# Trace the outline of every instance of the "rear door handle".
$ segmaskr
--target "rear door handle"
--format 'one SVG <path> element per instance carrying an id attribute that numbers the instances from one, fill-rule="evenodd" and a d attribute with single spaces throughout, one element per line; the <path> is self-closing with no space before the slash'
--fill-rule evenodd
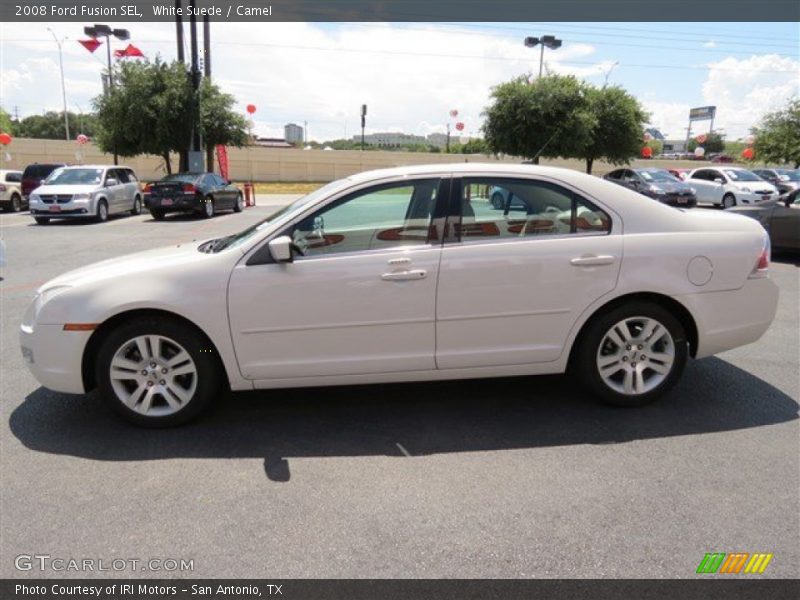
<path id="1" fill-rule="evenodd" d="M 599 266 L 613 264 L 616 257 L 609 255 L 592 255 L 590 256 L 584 256 L 571 259 L 570 263 L 574 266 Z"/>
<path id="2" fill-rule="evenodd" d="M 422 279 L 426 277 L 428 271 L 421 269 L 416 269 L 412 270 L 408 270 L 385 273 L 381 275 L 381 279 L 385 281 L 393 281 L 416 280 Z"/>

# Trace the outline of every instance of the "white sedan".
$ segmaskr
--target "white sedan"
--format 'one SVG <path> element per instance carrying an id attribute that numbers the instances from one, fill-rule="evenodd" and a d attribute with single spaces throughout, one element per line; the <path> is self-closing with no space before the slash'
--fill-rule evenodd
<path id="1" fill-rule="evenodd" d="M 614 404 L 640 405 L 662 395 L 677 382 L 689 356 L 699 358 L 755 341 L 768 329 L 777 309 L 778 287 L 768 278 L 769 240 L 763 228 L 752 218 L 706 211 L 685 211 L 642 199 L 639 194 L 595 177 L 564 169 L 506 164 L 464 164 L 407 167 L 364 173 L 330 183 L 256 225 L 232 236 L 148 251 L 91 265 L 65 274 L 41 286 L 26 312 L 21 327 L 22 353 L 32 374 L 46 387 L 66 393 L 83 393 L 96 386 L 115 411 L 137 424 L 156 426 L 179 424 L 196 416 L 227 388 L 237 390 L 529 375 L 574 372 L 596 396 Z M 492 205 L 489 192 L 501 188 L 518 199 L 502 211 Z"/>
<path id="2" fill-rule="evenodd" d="M 722 166 L 724 167 L 705 167 L 691 171 L 685 181 L 695 188 L 698 202 L 708 202 L 728 208 L 738 205 L 756 204 L 763 201 L 774 200 L 779 196 L 777 188 L 754 173 L 743 168 Z"/>

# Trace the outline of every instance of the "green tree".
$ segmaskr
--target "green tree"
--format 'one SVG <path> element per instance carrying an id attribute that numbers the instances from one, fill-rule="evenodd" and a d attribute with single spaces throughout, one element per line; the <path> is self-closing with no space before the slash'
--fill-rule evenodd
<path id="1" fill-rule="evenodd" d="M 696 138 L 690 139 L 687 148 L 688 152 L 694 152 L 695 149 L 700 146 L 704 148 L 706 154 L 713 153 L 721 153 L 725 151 L 725 141 L 723 136 L 718 133 L 707 133 L 705 139 L 705 140 L 702 144 L 698 142 Z"/>
<path id="2" fill-rule="evenodd" d="M 33 115 L 23 118 L 16 126 L 17 135 L 20 137 L 40 139 L 65 139 L 65 125 L 63 112 L 49 111 L 41 115 Z M 68 111 L 70 138 L 74 140 L 77 135 L 82 133 L 90 137 L 94 136 L 96 125 L 96 117 L 92 114 L 79 114 Z"/>
<path id="3" fill-rule="evenodd" d="M 490 154 L 490 150 L 484 139 L 478 138 L 474 138 L 462 146 L 462 152 L 466 154 Z"/>
<path id="4" fill-rule="evenodd" d="M 800 168 L 800 99 L 794 97 L 785 108 L 768 114 L 763 118 L 759 126 L 752 131 L 756 137 L 754 150 L 756 159 L 764 163 L 791 164 L 796 168 Z"/>
<path id="5" fill-rule="evenodd" d="M 539 156 L 548 157 L 578 157 L 589 142 L 591 133 L 595 125 L 595 120 L 588 109 L 587 86 L 572 76 L 548 75 L 530 82 L 523 76 L 497 86 L 492 90 L 491 103 L 484 112 L 485 122 L 483 128 L 486 143 L 491 152 L 508 154 L 538 161 Z"/>
<path id="6" fill-rule="evenodd" d="M 7 133 L 12 135 L 16 135 L 16 129 L 14 125 L 8 112 L 1 108 L 0 109 L 0 133 Z"/>
<path id="7" fill-rule="evenodd" d="M 595 160 L 602 159 L 614 165 L 625 164 L 640 153 L 643 143 L 643 130 L 649 116 L 636 99 L 619 86 L 599 88 L 588 87 L 586 94 L 588 101 L 588 110 L 594 118 L 592 129 L 586 143 L 576 156 L 586 161 L 586 172 L 590 174 Z"/>
<path id="8" fill-rule="evenodd" d="M 242 147 L 248 143 L 247 122 L 244 116 L 234 111 L 235 98 L 231 95 L 222 92 L 218 87 L 205 78 L 201 84 L 199 97 L 200 107 L 200 127 L 202 139 L 207 149 L 207 167 L 209 171 L 213 171 L 213 148 L 218 144 Z M 299 142 L 298 147 L 302 148 L 303 144 Z"/>

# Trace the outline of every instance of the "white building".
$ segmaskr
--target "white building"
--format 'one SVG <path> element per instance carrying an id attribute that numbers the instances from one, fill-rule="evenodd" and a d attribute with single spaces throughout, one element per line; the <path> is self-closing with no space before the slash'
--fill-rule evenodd
<path id="1" fill-rule="evenodd" d="M 421 136 L 396 132 L 384 132 L 367 134 L 364 137 L 365 144 L 373 146 L 384 147 L 398 147 L 411 144 L 426 144 L 426 138 Z M 361 134 L 353 135 L 353 141 L 357 142 L 361 142 Z"/>
<path id="2" fill-rule="evenodd" d="M 289 123 L 284 126 L 284 137 L 287 142 L 291 143 L 304 142 L 304 128 L 298 125 L 293 123 Z"/>

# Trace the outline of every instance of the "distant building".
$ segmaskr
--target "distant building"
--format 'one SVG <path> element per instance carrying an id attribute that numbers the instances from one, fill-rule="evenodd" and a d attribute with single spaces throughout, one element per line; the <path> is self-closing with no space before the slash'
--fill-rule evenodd
<path id="1" fill-rule="evenodd" d="M 427 136 L 427 144 L 441 148 L 446 148 L 447 144 L 447 134 L 443 133 L 432 133 Z M 462 132 L 455 131 L 450 133 L 450 144 L 458 144 L 463 143 L 462 138 L 469 141 L 473 138 L 461 135 Z"/>
<path id="2" fill-rule="evenodd" d="M 254 145 L 263 147 L 274 148 L 291 148 L 294 146 L 285 139 L 277 138 L 271 138 L 259 137 L 254 140 Z"/>
<path id="3" fill-rule="evenodd" d="M 304 128 L 298 125 L 293 123 L 289 123 L 284 126 L 285 140 L 291 144 L 299 142 L 304 142 Z"/>
<path id="4" fill-rule="evenodd" d="M 680 140 L 663 140 L 663 148 L 662 152 L 666 154 L 673 153 L 683 153 L 687 152 L 687 142 L 684 138 Z"/>
<path id="5" fill-rule="evenodd" d="M 387 132 L 383 133 L 373 133 L 364 135 L 364 141 L 367 145 L 390 148 L 398 147 L 406 145 L 419 144 L 426 144 L 426 138 L 421 136 L 408 134 L 397 132 Z M 360 143 L 362 135 L 358 134 L 353 136 L 353 141 Z"/>

